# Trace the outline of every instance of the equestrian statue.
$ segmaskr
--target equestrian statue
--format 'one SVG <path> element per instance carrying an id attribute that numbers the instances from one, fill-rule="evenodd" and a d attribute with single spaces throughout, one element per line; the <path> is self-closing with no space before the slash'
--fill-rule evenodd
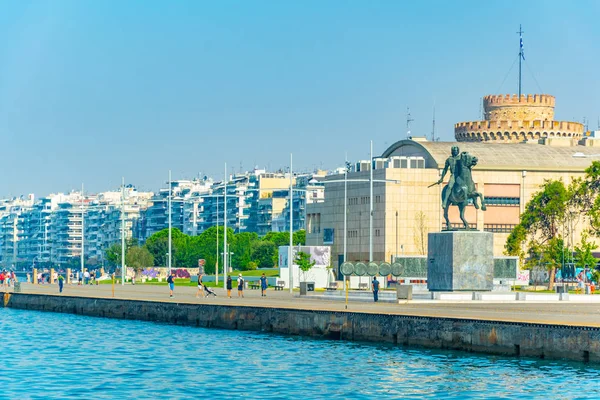
<path id="1" fill-rule="evenodd" d="M 444 177 L 449 170 L 451 175 L 448 184 L 442 189 L 442 206 L 446 223 L 446 230 L 452 230 L 448 215 L 448 210 L 450 205 L 458 206 L 460 214 L 460 218 L 463 223 L 464 229 L 469 229 L 468 221 L 465 219 L 464 212 L 471 198 L 475 208 L 479 209 L 478 199 L 480 199 L 482 212 L 486 210 L 486 206 L 484 196 L 476 190 L 471 171 L 478 161 L 477 157 L 465 152 L 460 153 L 459 149 L 456 145 L 451 148 L 451 155 L 446 161 L 440 179 L 429 187 L 443 183 Z"/>

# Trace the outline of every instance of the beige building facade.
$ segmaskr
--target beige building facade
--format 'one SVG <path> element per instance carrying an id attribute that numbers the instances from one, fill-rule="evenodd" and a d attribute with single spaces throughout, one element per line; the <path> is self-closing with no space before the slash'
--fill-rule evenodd
<path id="1" fill-rule="evenodd" d="M 368 261 L 371 247 L 373 261 L 390 261 L 394 255 L 425 255 L 427 251 L 426 238 L 428 233 L 441 231 L 444 222 L 441 204 L 441 185 L 427 187 L 439 179 L 451 147 L 455 145 L 478 158 L 478 164 L 473 169 L 473 178 L 477 188 L 486 198 L 487 211 L 477 210 L 469 204 L 465 216 L 473 228 L 494 233 L 494 255 L 502 255 L 507 236 L 517 223 L 525 205 L 546 179 L 561 179 L 566 183 L 577 177 L 582 177 L 598 150 L 588 146 L 552 146 L 549 141 L 521 143 L 467 142 L 429 142 L 425 140 L 402 140 L 392 145 L 371 163 L 362 163 L 359 171 L 348 173 L 344 184 L 344 173 L 325 178 L 325 202 L 307 205 L 307 245 L 331 245 L 333 266 L 337 267 L 344 258 L 349 261 Z M 370 166 L 374 166 L 373 180 L 392 180 L 397 182 L 373 183 L 373 218 L 370 226 Z M 452 206 L 449 215 L 453 226 L 461 226 L 457 208 Z M 573 242 L 579 241 L 579 234 L 574 234 Z M 346 210 L 346 227 L 344 230 L 344 216 Z M 445 185 L 449 179 L 449 173 L 444 180 Z"/>

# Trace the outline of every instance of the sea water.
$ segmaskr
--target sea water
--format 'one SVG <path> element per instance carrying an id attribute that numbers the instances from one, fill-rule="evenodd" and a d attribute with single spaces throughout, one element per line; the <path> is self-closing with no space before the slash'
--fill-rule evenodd
<path id="1" fill-rule="evenodd" d="M 145 399 L 244 398 L 279 399 L 283 398 L 332 399 L 433 398 L 455 399 L 476 398 L 600 398 L 600 367 L 591 364 L 479 355 L 469 353 L 407 348 L 394 346 L 311 339 L 270 334 L 177 326 L 155 323 L 5 309 L 0 309 L 0 399 L 57 399 L 68 398 Z"/>

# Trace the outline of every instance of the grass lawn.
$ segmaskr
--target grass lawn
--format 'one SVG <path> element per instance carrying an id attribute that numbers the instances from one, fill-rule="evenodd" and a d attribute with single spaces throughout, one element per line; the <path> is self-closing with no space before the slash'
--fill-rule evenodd
<path id="1" fill-rule="evenodd" d="M 266 277 L 277 277 L 279 274 L 279 269 L 273 268 L 275 269 L 261 269 L 246 271 L 241 271 L 235 270 L 231 272 L 232 276 L 236 276 L 241 273 L 243 276 L 254 277 L 260 277 L 264 272 Z"/>

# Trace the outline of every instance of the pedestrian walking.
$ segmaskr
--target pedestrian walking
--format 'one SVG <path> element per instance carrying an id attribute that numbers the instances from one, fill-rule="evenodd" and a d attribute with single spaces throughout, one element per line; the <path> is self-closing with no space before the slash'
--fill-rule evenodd
<path id="1" fill-rule="evenodd" d="M 198 277 L 197 290 L 196 298 L 204 294 L 204 288 L 202 280 L 202 275 L 201 273 Z"/>
<path id="2" fill-rule="evenodd" d="M 238 297 L 244 297 L 243 293 L 244 287 L 244 280 L 241 273 L 238 276 L 237 283 L 238 293 Z"/>
<path id="3" fill-rule="evenodd" d="M 268 286 L 268 282 L 264 272 L 261 276 L 260 278 L 261 290 L 261 295 L 262 297 L 266 297 L 266 291 Z"/>
<path id="4" fill-rule="evenodd" d="M 372 289 L 374 298 L 374 302 L 378 302 L 378 293 L 380 284 L 375 275 L 373 278 L 372 285 Z"/>
<path id="5" fill-rule="evenodd" d="M 84 273 L 84 284 L 87 285 L 89 284 L 90 280 L 90 273 L 86 270 Z"/>
<path id="6" fill-rule="evenodd" d="M 59 293 L 62 293 L 63 289 L 64 281 L 64 277 L 61 275 L 59 275 L 57 280 L 58 280 Z"/>
<path id="7" fill-rule="evenodd" d="M 231 298 L 232 282 L 232 280 L 231 275 L 228 275 L 226 283 L 227 292 L 227 296 L 230 298 Z"/>
<path id="8" fill-rule="evenodd" d="M 167 281 L 169 287 L 170 293 L 170 298 L 173 298 L 174 289 L 175 285 L 174 284 L 175 272 L 172 272 L 171 275 L 168 276 Z"/>

